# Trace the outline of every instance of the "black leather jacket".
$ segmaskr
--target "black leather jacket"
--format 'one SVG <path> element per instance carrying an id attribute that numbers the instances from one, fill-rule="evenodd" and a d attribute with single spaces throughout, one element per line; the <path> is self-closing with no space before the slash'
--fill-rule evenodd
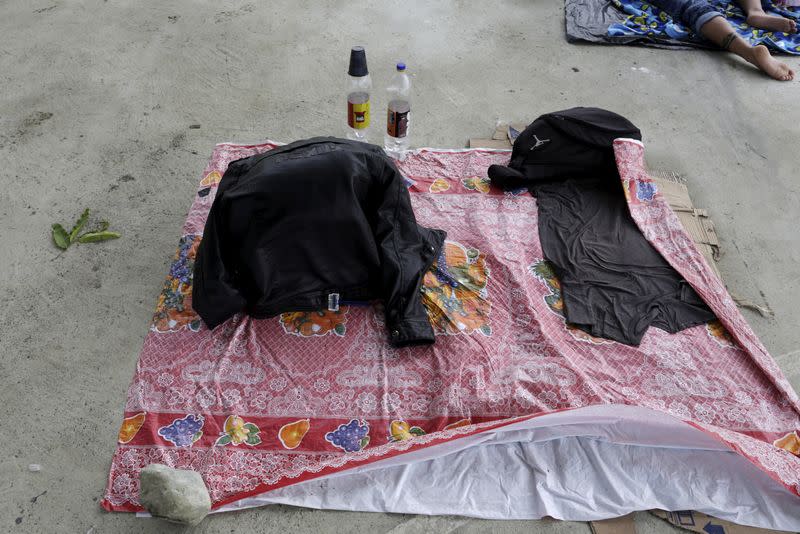
<path id="1" fill-rule="evenodd" d="M 417 225 L 403 178 L 389 157 L 377 146 L 332 138 L 316 138 L 296 142 L 259 155 L 232 162 L 220 182 L 195 260 L 192 305 L 210 329 L 242 310 L 257 318 L 271 317 L 287 311 L 334 310 L 341 304 L 379 299 L 384 301 L 386 323 L 393 346 L 432 343 L 435 337 L 419 293 L 422 276 L 439 255 L 446 233 Z"/>

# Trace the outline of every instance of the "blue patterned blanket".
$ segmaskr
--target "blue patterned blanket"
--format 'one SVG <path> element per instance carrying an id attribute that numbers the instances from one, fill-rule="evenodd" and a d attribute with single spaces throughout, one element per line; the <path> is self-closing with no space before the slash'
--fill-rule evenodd
<path id="1" fill-rule="evenodd" d="M 608 28 L 608 36 L 612 38 L 619 37 L 632 37 L 647 38 L 656 41 L 661 40 L 680 41 L 688 44 L 704 42 L 702 38 L 687 27 L 675 21 L 666 13 L 646 2 L 639 0 L 610 0 L 614 5 L 628 15 L 623 22 L 611 24 Z M 729 0 L 707 0 L 717 8 L 743 38 L 753 44 L 764 44 L 773 50 L 800 56 L 800 34 L 787 34 L 780 32 L 772 32 L 753 28 L 745 22 L 746 17 L 738 5 Z M 768 12 L 797 20 L 800 25 L 800 8 L 772 6 Z"/>

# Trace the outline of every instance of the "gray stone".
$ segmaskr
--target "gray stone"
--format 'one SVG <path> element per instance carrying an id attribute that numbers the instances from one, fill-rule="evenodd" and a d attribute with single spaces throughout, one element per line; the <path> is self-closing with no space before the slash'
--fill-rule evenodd
<path id="1" fill-rule="evenodd" d="M 208 491 L 200 474 L 190 470 L 177 470 L 161 464 L 150 464 L 140 472 L 140 500 L 143 507 L 155 517 L 175 522 L 192 525 L 198 525 L 211 510 L 211 501 Z"/>

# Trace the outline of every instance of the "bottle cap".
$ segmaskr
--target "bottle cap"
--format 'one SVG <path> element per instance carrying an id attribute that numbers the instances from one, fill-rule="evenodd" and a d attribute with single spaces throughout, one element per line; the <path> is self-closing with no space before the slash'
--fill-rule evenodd
<path id="1" fill-rule="evenodd" d="M 397 71 L 404 71 L 406 70 L 406 66 L 404 62 L 398 62 L 396 66 Z"/>
<path id="2" fill-rule="evenodd" d="M 365 49 L 361 46 L 354 46 L 351 50 L 349 68 L 347 73 L 351 76 L 360 77 L 368 75 L 367 63 Z"/>

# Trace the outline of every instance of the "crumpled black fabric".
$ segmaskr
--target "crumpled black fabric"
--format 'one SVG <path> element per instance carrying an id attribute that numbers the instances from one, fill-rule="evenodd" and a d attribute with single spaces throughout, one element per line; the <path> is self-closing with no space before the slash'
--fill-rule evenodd
<path id="1" fill-rule="evenodd" d="M 393 346 L 434 343 L 434 334 L 419 293 L 423 275 L 437 257 L 445 239 L 445 232 L 417 225 L 403 177 L 380 147 L 325 136 L 296 142 L 259 155 L 232 162 L 221 179 L 195 260 L 192 305 L 209 328 L 213 328 L 241 310 L 259 319 L 290 311 L 332 310 L 349 303 L 382 299 L 384 304 L 386 323 Z"/>
<path id="2" fill-rule="evenodd" d="M 637 346 L 649 327 L 654 326 L 673 333 L 714 319 L 713 313 L 694 290 L 644 237 L 630 214 L 621 184 L 613 151 L 613 140 L 619 138 L 641 139 L 641 133 L 631 122 L 617 114 L 597 108 L 574 108 L 540 116 L 516 139 L 509 166 L 490 166 L 489 175 L 493 183 L 505 189 L 527 188 L 537 198 L 539 235 L 544 256 L 551 264 L 560 281 L 565 320 L 590 334 Z"/>

